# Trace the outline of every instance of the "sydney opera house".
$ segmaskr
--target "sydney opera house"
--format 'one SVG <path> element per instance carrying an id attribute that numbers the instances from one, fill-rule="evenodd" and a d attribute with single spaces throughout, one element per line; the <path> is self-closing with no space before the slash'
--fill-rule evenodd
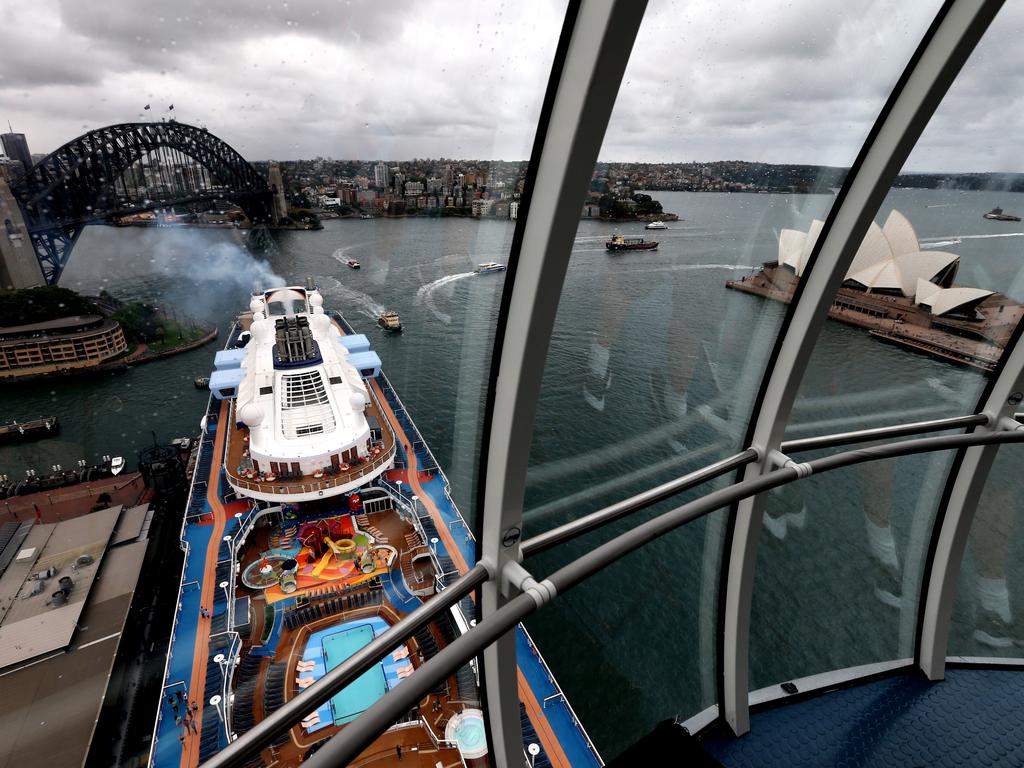
<path id="1" fill-rule="evenodd" d="M 923 250 L 912 223 L 899 210 L 891 210 L 882 227 L 872 222 L 854 257 L 829 312 L 832 318 L 867 329 L 875 336 L 940 357 L 990 371 L 1024 311 L 1024 307 L 998 292 L 954 284 L 960 263 L 960 256 L 940 250 Z M 815 218 L 807 232 L 786 228 L 779 233 L 777 262 L 764 263 L 757 273 L 726 283 L 729 287 L 790 303 L 824 224 Z"/>

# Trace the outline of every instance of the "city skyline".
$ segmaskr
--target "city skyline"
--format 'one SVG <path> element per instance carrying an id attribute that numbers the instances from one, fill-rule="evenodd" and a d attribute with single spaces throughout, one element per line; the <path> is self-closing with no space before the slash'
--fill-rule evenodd
<path id="1" fill-rule="evenodd" d="M 0 52 L 0 119 L 25 135 L 34 154 L 46 153 L 90 129 L 114 123 L 173 117 L 207 127 L 252 160 L 326 157 L 370 159 L 433 157 L 516 161 L 528 158 L 564 10 L 564 3 L 519 7 L 471 5 L 457 8 L 439 1 L 405 5 L 406 13 L 356 0 L 340 10 L 305 0 L 278 4 L 242 18 L 195 2 L 160 2 L 141 8 L 45 0 L 31 6 L 0 0 L 8 42 Z M 770 12 L 752 13 L 750 3 L 731 6 L 652 4 L 641 28 L 600 156 L 602 162 L 688 163 L 728 160 L 849 167 L 938 3 L 924 1 L 901 5 L 875 2 L 853 14 L 842 3 L 799 0 Z M 1012 139 L 1022 119 L 1012 92 L 1024 73 L 1012 35 L 1023 11 L 1007 6 L 958 79 L 904 169 L 913 172 L 1024 172 Z M 60 58 L 37 56 L 55 41 L 64 53 Z"/>

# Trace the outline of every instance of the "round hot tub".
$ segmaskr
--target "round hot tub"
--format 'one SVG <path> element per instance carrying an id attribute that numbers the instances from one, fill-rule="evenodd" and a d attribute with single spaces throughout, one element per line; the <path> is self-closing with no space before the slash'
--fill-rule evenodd
<path id="1" fill-rule="evenodd" d="M 456 744 L 464 758 L 469 759 L 483 758 L 488 752 L 483 715 L 482 711 L 478 709 L 467 709 L 462 712 L 454 715 L 447 724 L 445 730 L 445 740 Z"/>

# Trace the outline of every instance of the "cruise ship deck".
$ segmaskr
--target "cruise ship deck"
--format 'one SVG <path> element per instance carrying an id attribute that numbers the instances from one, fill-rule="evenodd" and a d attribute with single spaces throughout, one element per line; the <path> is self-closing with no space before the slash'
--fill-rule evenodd
<path id="1" fill-rule="evenodd" d="M 372 402 L 366 411 L 386 425 L 380 444 L 395 466 L 356 494 L 329 497 L 300 505 L 240 499 L 233 489 L 239 479 L 225 469 L 243 463 L 244 430 L 235 428 L 234 401 L 210 399 L 182 539 L 186 560 L 152 752 L 153 767 L 195 768 L 229 744 L 229 734 L 243 735 L 376 636 L 380 635 L 471 568 L 476 542 L 449 494 L 448 482 L 385 375 L 368 380 Z M 474 600 L 467 596 L 407 641 L 396 645 L 387 658 L 326 703 L 309 709 L 303 721 L 264 748 L 252 764 L 296 765 L 470 627 L 476 616 Z M 397 756 L 410 765 L 486 765 L 476 665 L 466 664 L 428 692 L 400 721 L 349 764 L 366 767 Z M 541 745 L 536 765 L 600 765 L 600 759 L 524 628 L 516 629 L 520 658 L 518 677 L 524 738 Z M 372 555 L 373 570 L 338 556 L 337 544 L 349 540 Z M 265 481 L 259 487 L 286 497 L 294 488 L 309 489 L 312 477 L 285 482 Z M 277 565 L 289 561 L 296 578 L 286 591 Z M 341 331 L 352 333 L 340 314 L 333 317 Z M 227 346 L 238 340 L 238 328 Z"/>

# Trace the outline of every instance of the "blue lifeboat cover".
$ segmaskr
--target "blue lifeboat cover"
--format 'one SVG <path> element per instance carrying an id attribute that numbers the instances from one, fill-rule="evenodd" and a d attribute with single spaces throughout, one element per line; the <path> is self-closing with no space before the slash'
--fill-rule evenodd
<path id="1" fill-rule="evenodd" d="M 357 334 L 340 337 L 341 344 L 351 353 L 365 352 L 370 349 L 370 344 L 368 338 L 363 334 Z"/>
<path id="2" fill-rule="evenodd" d="M 224 370 L 215 370 L 210 377 L 209 388 L 215 398 L 219 400 L 231 399 L 237 396 L 238 388 L 244 377 L 244 372 L 239 368 L 232 368 Z"/>
<path id="3" fill-rule="evenodd" d="M 215 356 L 215 369 L 222 370 L 233 368 L 239 368 L 246 355 L 246 349 L 225 349 L 217 352 Z"/>
<path id="4" fill-rule="evenodd" d="M 363 351 L 351 354 L 349 360 L 354 367 L 365 377 L 371 376 L 374 377 L 378 375 L 382 365 L 381 360 L 375 351 Z M 371 371 L 371 373 L 363 373 L 367 371 Z"/>

